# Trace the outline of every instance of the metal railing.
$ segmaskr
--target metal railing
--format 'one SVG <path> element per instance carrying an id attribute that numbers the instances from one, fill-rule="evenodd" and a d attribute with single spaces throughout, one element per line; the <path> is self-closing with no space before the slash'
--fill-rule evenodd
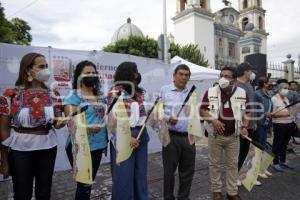
<path id="1" fill-rule="evenodd" d="M 281 63 L 269 62 L 267 65 L 267 73 L 271 73 L 273 75 L 270 77 L 275 78 L 286 78 L 288 71 L 285 65 Z M 299 79 L 300 77 L 300 66 L 295 66 L 294 69 L 294 75 L 295 79 Z"/>

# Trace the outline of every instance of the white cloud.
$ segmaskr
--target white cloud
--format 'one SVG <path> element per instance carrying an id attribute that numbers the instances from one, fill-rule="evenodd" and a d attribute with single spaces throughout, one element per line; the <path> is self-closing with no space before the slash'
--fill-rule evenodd
<path id="1" fill-rule="evenodd" d="M 2 5 L 5 9 L 6 16 L 19 17 L 29 22 L 32 29 L 33 40 L 32 45 L 43 46 L 50 46 L 58 48 L 80 49 L 84 50 L 99 49 L 110 43 L 111 38 L 115 30 L 120 26 L 125 23 L 127 17 L 131 17 L 133 23 L 140 27 L 144 34 L 156 39 L 162 31 L 162 0 L 132 0 L 128 1 L 120 0 L 111 0 L 107 1 L 99 0 L 40 0 L 13 16 L 10 16 L 15 12 L 33 2 L 33 0 L 2 0 Z M 289 0 L 288 3 L 276 0 L 263 0 L 263 7 L 267 10 L 266 17 L 266 29 L 270 34 L 268 38 L 268 59 L 282 61 L 287 53 L 292 53 L 295 59 L 300 52 L 300 40 L 298 39 L 300 34 L 300 20 L 296 9 L 300 7 L 300 1 L 296 0 Z M 176 0 L 167 0 L 167 4 L 168 32 L 173 32 L 173 23 L 171 19 L 175 14 L 176 4 Z M 223 7 L 222 0 L 211 0 L 211 5 L 213 12 Z M 238 10 L 237 0 L 232 0 L 233 6 Z"/>

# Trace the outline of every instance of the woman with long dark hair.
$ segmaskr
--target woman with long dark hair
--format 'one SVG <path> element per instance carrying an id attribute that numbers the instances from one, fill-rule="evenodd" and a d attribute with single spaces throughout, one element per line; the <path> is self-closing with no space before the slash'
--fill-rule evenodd
<path id="1" fill-rule="evenodd" d="M 46 60 L 44 56 L 38 53 L 29 53 L 22 57 L 20 65 L 19 75 L 15 84 L 16 88 L 12 89 L 7 89 L 4 94 L 0 99 L 0 124 L 2 160 L 1 172 L 5 175 L 11 174 L 13 183 L 14 199 L 19 200 L 32 200 L 33 183 L 35 182 L 35 198 L 38 200 L 50 200 L 52 178 L 57 150 L 57 138 L 54 128 L 60 128 L 65 125 L 61 118 L 62 109 L 59 96 L 57 92 L 51 92 L 45 83 L 50 79 L 50 72 Z"/>
<path id="2" fill-rule="evenodd" d="M 148 199 L 147 176 L 147 151 L 149 138 L 146 128 L 138 141 L 136 138 L 146 118 L 146 113 L 144 105 L 144 90 L 138 86 L 140 79 L 136 63 L 130 62 L 123 62 L 118 67 L 115 73 L 114 79 L 115 85 L 109 93 L 108 96 L 108 102 L 111 103 L 115 93 L 121 92 L 124 98 L 124 102 L 127 112 L 130 117 L 131 140 L 130 145 L 133 149 L 131 156 L 127 160 L 117 164 L 116 161 L 116 133 L 112 133 L 110 149 L 111 155 L 112 179 L 113 183 L 112 190 L 112 199 L 117 200 L 121 199 L 128 200 L 144 200 Z"/>
<path id="3" fill-rule="evenodd" d="M 100 91 L 100 82 L 97 70 L 95 64 L 91 62 L 86 60 L 78 63 L 74 72 L 73 81 L 72 85 L 73 89 L 67 97 L 63 100 L 65 116 L 70 116 L 74 112 L 86 105 L 88 105 L 88 109 L 86 110 L 85 115 L 87 125 L 88 139 L 92 162 L 92 177 L 94 181 L 96 174 L 101 162 L 102 154 L 106 152 L 107 144 L 107 134 L 106 127 L 102 125 L 102 118 L 104 117 L 105 109 L 105 102 L 103 96 Z M 86 200 L 90 199 L 91 189 L 92 185 L 77 182 L 77 186 L 75 198 L 77 200 Z M 73 166 L 73 152 L 75 151 L 73 143 L 69 135 L 66 146 L 66 150 L 71 166 Z"/>

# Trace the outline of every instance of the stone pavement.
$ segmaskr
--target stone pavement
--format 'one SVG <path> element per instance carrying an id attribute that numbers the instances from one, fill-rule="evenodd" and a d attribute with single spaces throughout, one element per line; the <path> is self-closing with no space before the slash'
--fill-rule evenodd
<path id="1" fill-rule="evenodd" d="M 291 161 L 295 164 L 296 168 L 294 171 L 287 170 L 283 173 L 274 173 L 274 175 L 271 179 L 261 180 L 263 185 L 254 187 L 251 193 L 246 191 L 242 186 L 240 189 L 240 195 L 245 200 L 258 200 L 262 199 L 267 200 L 300 200 L 300 147 L 296 147 L 296 151 L 298 155 L 290 154 L 288 156 Z M 204 200 L 211 199 L 211 194 L 209 189 L 207 147 L 204 145 L 199 145 L 197 148 L 196 169 L 191 191 L 191 200 Z M 155 153 L 150 155 L 149 154 L 148 165 L 149 198 L 152 200 L 162 199 L 163 171 L 162 166 L 161 153 Z M 71 170 L 56 172 L 53 177 L 52 198 L 54 200 L 70 200 L 74 199 L 74 196 L 76 185 L 73 181 L 71 172 Z M 111 191 L 111 177 L 109 164 L 101 165 L 96 178 L 96 182 L 93 186 L 91 199 L 96 200 L 103 200 L 110 199 Z M 10 180 L 5 182 L 0 182 L 0 200 L 12 199 L 12 185 Z"/>

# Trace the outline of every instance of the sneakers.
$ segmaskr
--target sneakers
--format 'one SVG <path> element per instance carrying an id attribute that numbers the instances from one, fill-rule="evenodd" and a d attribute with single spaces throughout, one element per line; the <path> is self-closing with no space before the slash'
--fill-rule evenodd
<path id="1" fill-rule="evenodd" d="M 280 163 L 280 166 L 288 169 L 293 170 L 294 168 L 295 167 L 290 164 L 286 163 Z"/>
<path id="2" fill-rule="evenodd" d="M 256 187 L 257 186 L 263 185 L 262 184 L 260 181 L 256 180 L 255 183 Z"/>
<path id="3" fill-rule="evenodd" d="M 293 144 L 300 145 L 300 142 L 294 138 L 293 139 Z"/>
<path id="4" fill-rule="evenodd" d="M 292 154 L 296 154 L 296 153 L 293 148 L 290 148 L 286 150 L 288 152 L 286 153 Z"/>
<path id="5" fill-rule="evenodd" d="M 260 178 L 264 178 L 265 179 L 269 177 L 264 173 L 262 173 L 260 174 L 259 175 Z"/>
<path id="6" fill-rule="evenodd" d="M 263 173 L 269 177 L 271 177 L 273 174 L 267 170 Z"/>
<path id="7" fill-rule="evenodd" d="M 274 165 L 273 166 L 274 170 L 278 172 L 284 172 L 284 169 L 280 166 L 282 165 L 276 164 Z"/>

